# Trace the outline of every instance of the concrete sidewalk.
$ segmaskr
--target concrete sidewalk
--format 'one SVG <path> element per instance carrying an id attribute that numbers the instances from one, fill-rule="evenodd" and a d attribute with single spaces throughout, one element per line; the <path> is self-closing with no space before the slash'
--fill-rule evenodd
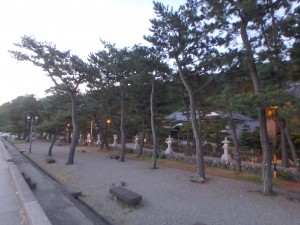
<path id="1" fill-rule="evenodd" d="M 207 182 L 203 184 L 189 182 L 193 173 L 176 169 L 161 167 L 157 170 L 150 170 L 148 163 L 128 159 L 122 163 L 114 159 L 110 159 L 108 154 L 97 152 L 88 151 L 80 153 L 81 148 L 76 152 L 74 165 L 65 165 L 69 151 L 67 146 L 55 146 L 53 150 L 53 157 L 57 162 L 53 164 L 46 164 L 45 159 L 50 143 L 36 142 L 32 146 L 32 153 L 27 155 L 44 169 L 65 184 L 71 185 L 81 190 L 84 195 L 79 198 L 115 225 L 121 225 L 192 225 L 196 224 L 215 225 L 261 225 L 281 225 L 285 224 L 294 225 L 300 225 L 300 202 L 280 194 L 272 197 L 264 196 L 259 191 L 261 186 L 257 184 L 212 176 L 207 176 Z M 127 188 L 143 196 L 142 203 L 134 207 L 126 205 L 118 201 L 108 193 L 113 184 L 126 183 Z M 18 149 L 28 149 L 28 144 L 19 144 Z"/>
<path id="2" fill-rule="evenodd" d="M 36 200 L 20 172 L 14 163 L 10 155 L 7 151 L 5 146 L 0 139 L 0 206 L 0 218 L 1 224 L 10 225 L 49 225 L 51 224 L 48 219 L 44 212 L 41 208 L 39 204 Z"/>
<path id="3" fill-rule="evenodd" d="M 19 150 L 9 143 L 5 141 L 4 142 L 7 148 L 7 153 L 11 155 L 12 159 L 16 165 L 16 170 L 21 171 L 27 175 L 36 184 L 37 188 L 28 191 L 28 193 L 24 196 L 31 196 L 35 201 L 38 201 L 39 206 L 43 211 L 43 215 L 46 215 L 50 222 L 54 225 L 90 225 L 94 224 L 101 225 L 106 225 L 110 224 L 102 217 L 93 213 L 86 207 L 76 200 L 70 193 L 66 186 L 54 181 L 52 178 L 36 167 L 36 165 L 31 163 L 28 157 L 25 157 L 27 153 L 21 154 Z M 28 208 L 29 214 L 36 213 L 37 216 L 41 216 L 42 214 L 31 208 Z M 46 225 L 40 220 L 35 224 L 40 225 Z M 22 180 L 24 180 L 22 176 Z"/>

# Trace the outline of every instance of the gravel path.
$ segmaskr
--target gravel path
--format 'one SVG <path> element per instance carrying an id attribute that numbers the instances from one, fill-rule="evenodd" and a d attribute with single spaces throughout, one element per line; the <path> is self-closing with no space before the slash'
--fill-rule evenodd
<path id="1" fill-rule="evenodd" d="M 42 167 L 62 181 L 80 189 L 84 193 L 81 199 L 91 206 L 103 216 L 116 225 L 191 225 L 195 224 L 218 225 L 300 225 L 300 201 L 291 200 L 283 196 L 266 197 L 259 193 L 260 185 L 213 176 L 207 176 L 208 181 L 203 184 L 189 182 L 193 173 L 172 168 L 162 167 L 156 170 L 149 169 L 150 165 L 144 162 L 127 159 L 122 163 L 114 159 L 110 159 L 107 154 L 96 152 L 76 152 L 74 165 L 65 165 L 69 147 L 55 146 L 53 152 L 56 163 L 52 164 L 46 164 L 45 159 L 50 143 L 36 142 L 32 144 L 32 152 L 29 156 Z M 109 187 L 122 181 L 126 182 L 127 188 L 142 195 L 143 199 L 141 203 L 134 207 L 129 207 L 113 198 L 109 193 Z M 28 149 L 28 144 L 18 144 L 18 149 Z"/>

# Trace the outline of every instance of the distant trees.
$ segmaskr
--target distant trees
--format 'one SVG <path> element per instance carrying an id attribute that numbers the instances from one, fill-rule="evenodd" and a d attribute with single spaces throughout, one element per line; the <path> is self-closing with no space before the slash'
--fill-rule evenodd
<path id="1" fill-rule="evenodd" d="M 89 74 L 90 87 L 93 88 L 99 89 L 107 87 L 114 87 L 119 89 L 120 109 L 120 126 L 121 140 L 120 157 L 119 161 L 123 162 L 125 154 L 125 91 L 127 84 L 127 79 L 135 72 L 131 69 L 130 58 L 130 52 L 128 48 L 118 49 L 112 44 L 102 41 L 104 49 L 96 53 L 90 53 L 89 60 L 93 73 Z"/>
<path id="2" fill-rule="evenodd" d="M 20 96 L 10 102 L 6 103 L 1 106 L 0 115 L 1 130 L 17 134 L 17 135 L 19 139 L 23 138 L 25 141 L 25 139 L 29 134 L 29 125 L 27 120 L 27 116 L 33 116 L 38 115 L 38 101 L 35 97 L 34 95 L 27 95 L 23 96 Z"/>

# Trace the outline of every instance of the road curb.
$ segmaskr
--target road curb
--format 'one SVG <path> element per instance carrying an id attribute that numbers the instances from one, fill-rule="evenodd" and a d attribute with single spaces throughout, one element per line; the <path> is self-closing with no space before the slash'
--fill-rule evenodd
<path id="1" fill-rule="evenodd" d="M 89 210 L 98 217 L 97 219 L 102 221 L 100 224 L 112 225 L 112 223 L 96 211 L 93 207 L 83 200 L 81 196 L 78 196 L 75 198 L 70 191 L 67 185 L 62 183 L 53 175 L 46 170 L 36 162 L 28 155 L 23 153 L 22 155 L 28 160 L 32 163 L 32 165 L 40 170 L 55 182 L 59 185 L 60 185 L 61 191 L 63 191 L 70 200 L 75 204 L 76 200 L 77 201 L 82 204 L 85 208 Z"/>
<path id="2" fill-rule="evenodd" d="M 31 224 L 32 225 L 51 225 L 50 221 L 46 215 L 30 189 L 24 179 L 19 170 L 15 164 L 11 162 L 8 162 L 9 169 L 13 178 L 17 191 L 23 206 L 25 208 L 26 212 L 26 213 Z"/>
<path id="3" fill-rule="evenodd" d="M 14 163 L 11 156 L 7 150 L 2 140 L 0 140 L 0 147 L 2 150 L 4 157 L 7 162 L 7 164 L 15 186 L 23 208 L 25 209 L 26 215 L 30 224 L 33 225 L 51 225 L 51 223 L 43 210 L 30 189 L 27 184 L 24 178 L 20 172 L 18 168 Z"/>
<path id="4" fill-rule="evenodd" d="M 2 140 L 0 140 L 0 147 L 3 151 L 3 153 L 4 157 L 7 162 L 12 162 L 12 158 L 10 154 L 8 152 L 5 145 L 4 145 Z"/>

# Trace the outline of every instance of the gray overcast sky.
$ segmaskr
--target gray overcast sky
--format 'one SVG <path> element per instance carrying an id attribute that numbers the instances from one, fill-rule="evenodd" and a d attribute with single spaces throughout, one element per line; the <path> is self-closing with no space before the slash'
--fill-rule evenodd
<path id="1" fill-rule="evenodd" d="M 15 49 L 13 43 L 18 43 L 23 35 L 33 36 L 39 41 L 51 42 L 56 45 L 59 50 L 70 50 L 84 59 L 91 52 L 95 52 L 100 49 L 100 38 L 112 43 L 116 43 L 117 47 L 131 46 L 140 43 L 144 44 L 143 35 L 148 34 L 151 24 L 148 20 L 155 17 L 152 0 L 42 0 L 10 0 L 1 2 L 0 13 L 0 28 L 1 32 L 0 39 L 0 105 L 4 103 L 26 94 L 34 94 L 38 97 L 43 97 L 46 89 L 52 86 L 52 81 L 47 77 L 43 71 L 28 62 L 18 62 L 10 56 L 7 50 Z M 182 0 L 160 0 L 166 5 L 174 6 L 175 9 L 186 1 Z"/>

